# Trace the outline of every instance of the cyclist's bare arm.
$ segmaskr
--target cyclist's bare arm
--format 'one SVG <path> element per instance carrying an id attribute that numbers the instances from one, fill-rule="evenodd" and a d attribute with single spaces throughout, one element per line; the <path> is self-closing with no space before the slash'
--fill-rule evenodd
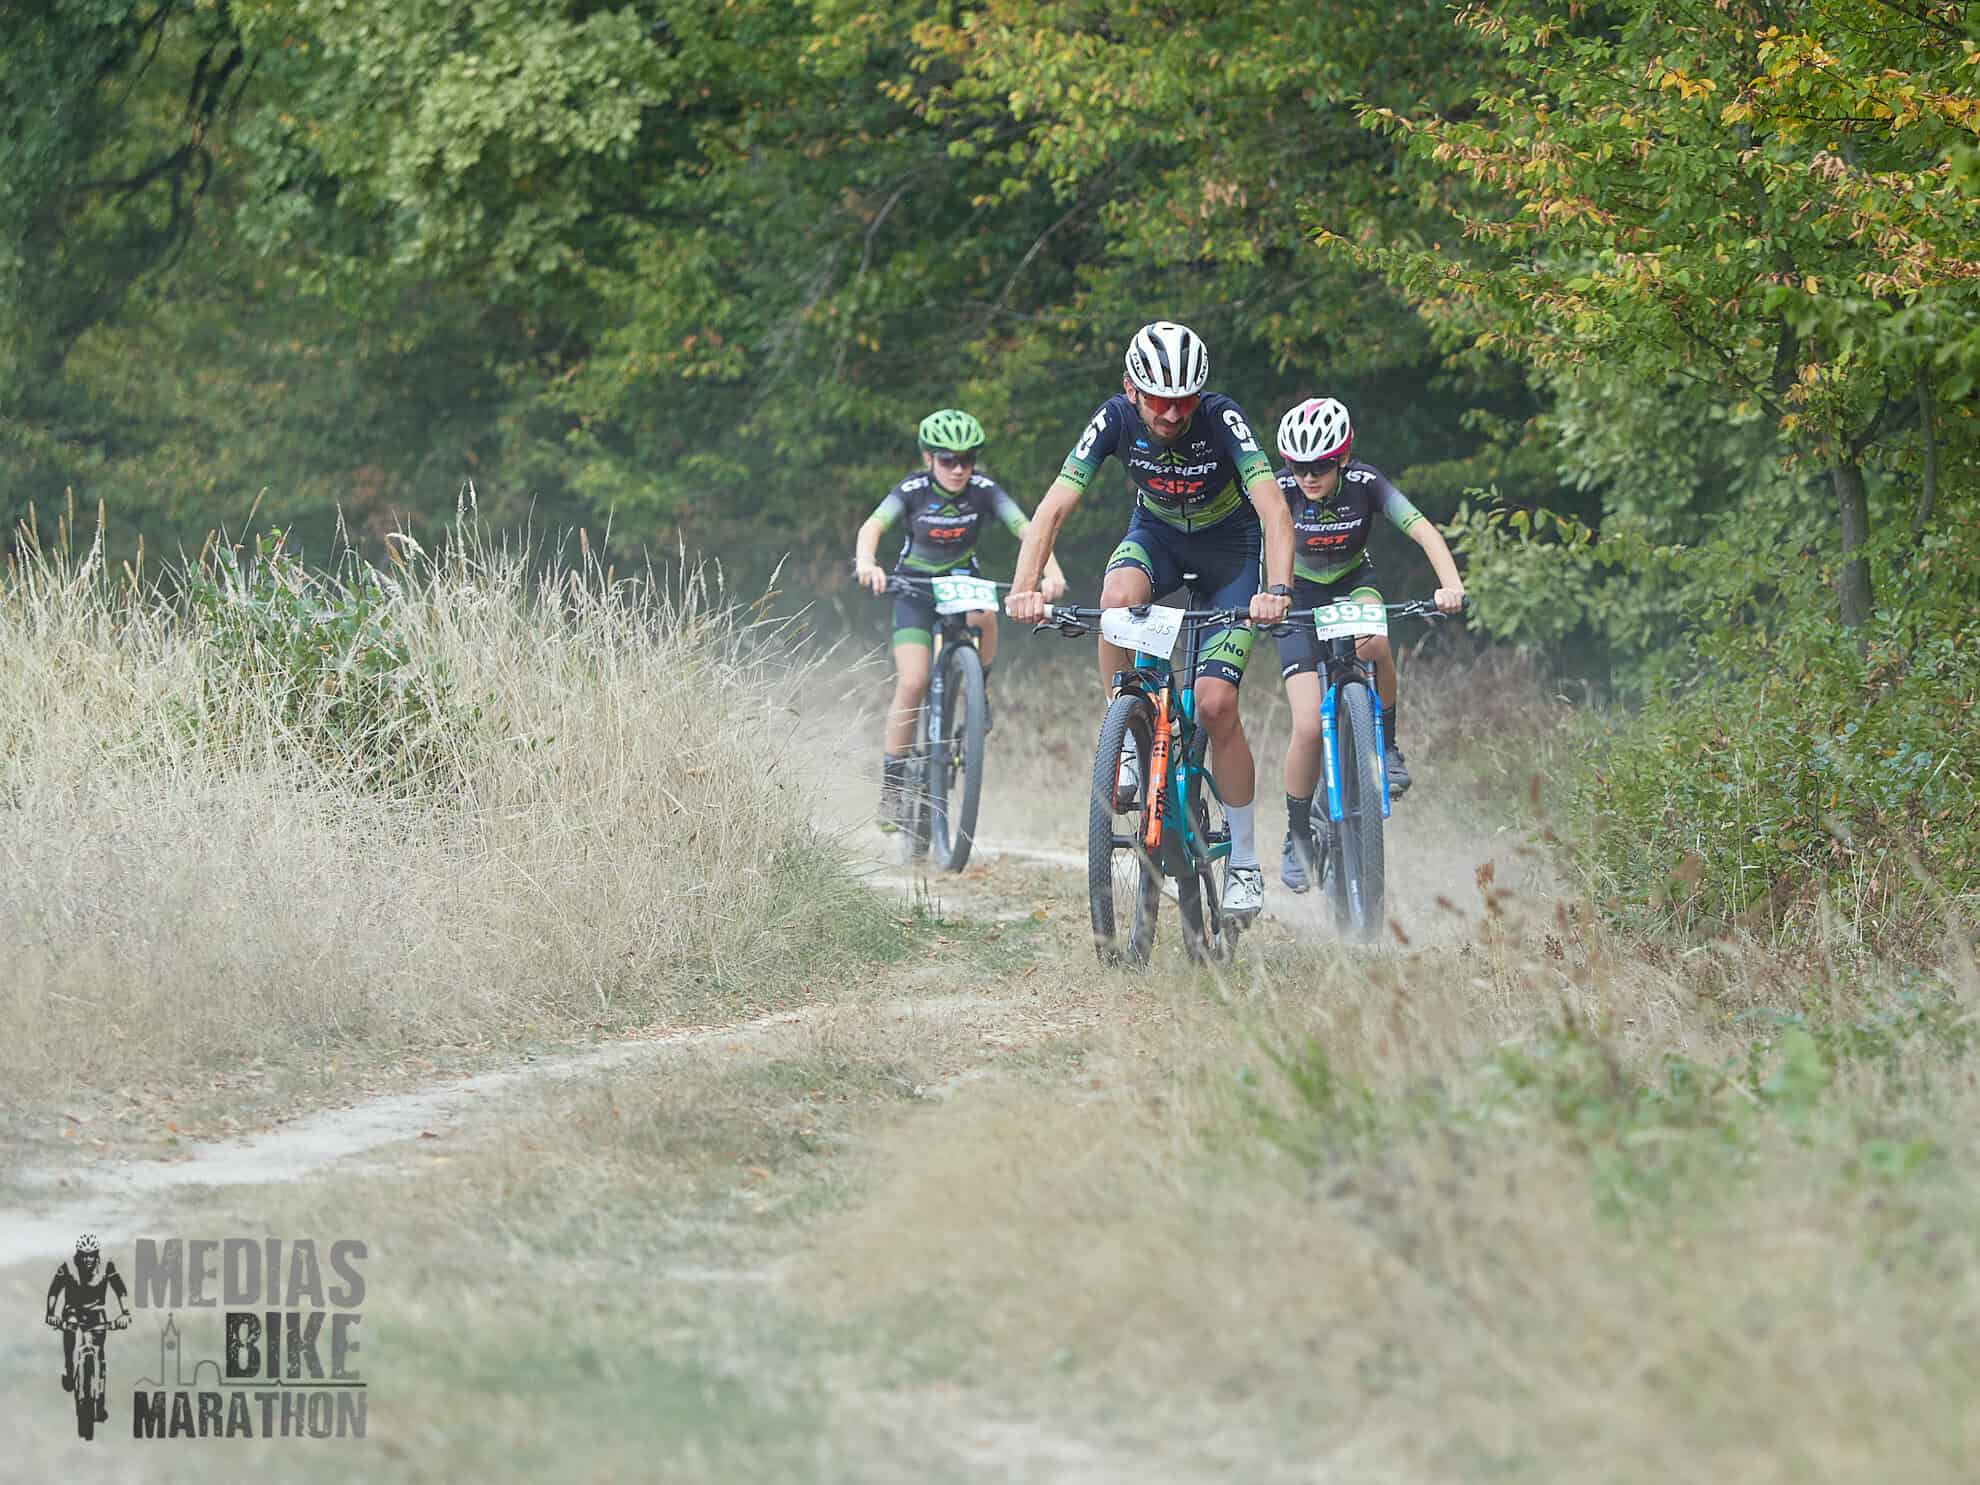
<path id="1" fill-rule="evenodd" d="M 1290 512 L 1284 495 L 1274 476 L 1267 474 L 1252 481 L 1247 487 L 1247 494 L 1258 513 L 1262 525 L 1265 575 L 1264 587 L 1291 586 L 1294 536 Z M 1250 615 L 1253 619 L 1265 623 L 1276 623 L 1283 618 L 1290 604 L 1290 597 L 1260 591 L 1251 601 Z"/>
<path id="2" fill-rule="evenodd" d="M 1434 522 L 1427 519 L 1414 525 L 1408 533 L 1423 549 L 1436 572 L 1439 586 L 1434 598 L 1440 612 L 1457 613 L 1463 608 L 1465 589 L 1452 553 Z"/>
<path id="3" fill-rule="evenodd" d="M 1079 501 L 1081 492 L 1061 477 L 1054 480 L 1033 516 L 1023 539 L 1010 590 L 1006 598 L 1006 611 L 1015 621 L 1037 623 L 1043 618 L 1044 597 L 1038 592 L 1041 576 L 1048 571 L 1047 563 L 1057 570 L 1053 553 L 1057 537 L 1067 517 Z"/>
<path id="4" fill-rule="evenodd" d="M 857 580 L 870 591 L 878 593 L 884 590 L 886 582 L 886 572 L 877 562 L 877 548 L 883 529 L 878 519 L 869 517 L 859 528 L 856 539 L 855 571 Z"/>
<path id="5" fill-rule="evenodd" d="M 126 1285 L 114 1265 L 106 1260 L 105 1279 L 109 1292 L 115 1295 L 120 1312 L 116 1318 L 120 1326 L 126 1321 L 130 1312 Z"/>
<path id="6" fill-rule="evenodd" d="M 1053 555 L 1048 555 L 1044 564 L 1042 576 L 1038 588 L 1046 602 L 1053 602 L 1067 590 L 1067 583 L 1062 569 Z M 1021 542 L 1032 526 L 1028 522 L 1016 533 Z"/>

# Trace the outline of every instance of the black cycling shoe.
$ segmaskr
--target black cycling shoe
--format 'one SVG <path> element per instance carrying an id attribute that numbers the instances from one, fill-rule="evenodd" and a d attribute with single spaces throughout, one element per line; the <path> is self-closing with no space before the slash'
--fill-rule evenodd
<path id="1" fill-rule="evenodd" d="M 62 1391 L 67 1392 L 74 1392 L 76 1388 L 76 1374 L 72 1372 L 62 1372 Z"/>
<path id="2" fill-rule="evenodd" d="M 101 1422 L 107 1421 L 108 1414 L 107 1403 L 107 1398 L 98 1397 L 96 1408 L 96 1421 Z"/>
<path id="3" fill-rule="evenodd" d="M 1385 750 L 1385 767 L 1391 799 L 1399 798 L 1408 791 L 1411 785 L 1411 777 L 1402 753 L 1397 745 L 1390 741 Z"/>

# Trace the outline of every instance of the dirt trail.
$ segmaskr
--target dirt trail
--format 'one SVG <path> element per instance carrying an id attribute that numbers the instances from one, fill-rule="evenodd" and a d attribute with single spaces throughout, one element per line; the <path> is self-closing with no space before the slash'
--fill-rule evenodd
<path id="1" fill-rule="evenodd" d="M 393 1144 L 473 1123 L 493 1097 L 535 1085 L 590 1077 L 675 1047 L 757 1036 L 817 1015 L 826 1005 L 726 1025 L 673 1028 L 308 1115 L 256 1136 L 202 1142 L 175 1159 L 104 1161 L 63 1171 L 31 1170 L 16 1175 L 22 1198 L 0 1220 L 0 1267 L 45 1259 L 86 1227 L 117 1243 L 142 1230 L 167 1199 L 194 1189 L 292 1181 Z M 994 753 L 972 871 L 955 877 L 906 860 L 899 839 L 883 837 L 862 822 L 863 781 L 834 780 L 826 801 L 852 867 L 877 891 L 935 901 L 948 914 L 989 921 L 1034 912 L 1035 893 L 1013 895 L 995 884 L 1005 868 L 1018 864 L 1060 874 L 1065 911 L 1083 917 L 1084 817 L 1080 769 L 1041 769 L 1040 760 L 1008 747 Z M 1475 900 L 1474 879 L 1481 863 L 1508 855 L 1505 840 L 1468 832 L 1437 806 L 1434 766 L 1416 796 L 1397 807 L 1390 834 L 1392 912 L 1414 939 L 1462 932 L 1463 915 L 1436 905 Z M 1337 944 L 1319 894 L 1293 895 L 1276 882 L 1276 835 L 1260 826 L 1261 850 L 1268 872 L 1267 916 L 1317 943 Z M 1261 778 L 1276 760 L 1263 756 Z"/>

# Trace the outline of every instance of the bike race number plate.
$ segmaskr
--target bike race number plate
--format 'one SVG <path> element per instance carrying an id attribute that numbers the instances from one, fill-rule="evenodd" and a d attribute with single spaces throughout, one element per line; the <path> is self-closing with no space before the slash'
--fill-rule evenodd
<path id="1" fill-rule="evenodd" d="M 945 575 L 931 578 L 931 587 L 937 611 L 944 614 L 996 609 L 996 585 L 990 580 L 969 576 Z"/>
<path id="2" fill-rule="evenodd" d="M 1387 635 L 1387 616 L 1383 606 L 1376 604 L 1345 602 L 1317 607 L 1313 612 L 1316 635 L 1320 640 L 1371 635 Z"/>
<path id="3" fill-rule="evenodd" d="M 1103 610 L 1101 628 L 1102 636 L 1113 644 L 1167 660 L 1171 657 L 1183 621 L 1184 609 L 1152 606 L 1140 613 L 1125 608 Z"/>

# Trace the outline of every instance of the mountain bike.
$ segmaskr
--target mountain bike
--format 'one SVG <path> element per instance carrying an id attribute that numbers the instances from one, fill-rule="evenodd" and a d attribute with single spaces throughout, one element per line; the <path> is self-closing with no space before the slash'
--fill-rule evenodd
<path id="1" fill-rule="evenodd" d="M 1336 926 L 1343 935 L 1366 942 L 1378 937 L 1384 922 L 1385 872 L 1384 821 L 1391 813 L 1386 766 L 1383 712 L 1371 665 L 1359 657 L 1356 644 L 1364 636 L 1386 636 L 1389 617 L 1448 619 L 1430 600 L 1417 600 L 1387 605 L 1346 601 L 1290 613 L 1275 633 L 1302 624 L 1315 628 L 1322 668 L 1321 724 L 1323 748 L 1322 787 L 1314 791 L 1310 820 L 1316 858 L 1314 868 L 1332 908 Z"/>
<path id="2" fill-rule="evenodd" d="M 931 576 L 892 575 L 886 592 L 932 596 L 937 618 L 928 692 L 920 711 L 902 785 L 911 855 L 930 855 L 946 871 L 961 872 L 968 862 L 973 844 L 982 791 L 988 722 L 988 706 L 982 663 L 967 615 L 973 611 L 997 610 L 999 584 L 966 573 Z"/>
<path id="3" fill-rule="evenodd" d="M 105 1394 L 104 1336 L 111 1323 L 104 1317 L 94 1317 L 85 1322 L 73 1312 L 62 1317 L 61 1328 L 75 1331 L 77 1336 L 72 1358 L 74 1383 L 73 1393 L 79 1438 L 86 1441 L 93 1440 L 97 1419 L 98 1402 Z M 116 1329 L 126 1328 L 129 1316 L 119 1315 L 114 1322 Z"/>
<path id="4" fill-rule="evenodd" d="M 1186 955 L 1199 962 L 1229 962 L 1242 924 L 1222 912 L 1215 868 L 1230 852 L 1229 828 L 1212 817 L 1213 802 L 1221 816 L 1222 802 L 1204 762 L 1209 736 L 1195 718 L 1194 682 L 1203 635 L 1249 621 L 1237 610 L 1187 610 L 1150 605 L 1107 610 L 1048 605 L 1043 624 L 1072 638 L 1089 633 L 1096 623 L 1107 640 L 1135 652 L 1135 666 L 1114 676 L 1115 695 L 1103 717 L 1094 758 L 1088 818 L 1088 881 L 1091 924 L 1097 952 L 1104 963 L 1146 964 L 1152 951 L 1164 877 L 1174 879 Z M 1131 751 L 1139 784 L 1135 799 L 1124 809 L 1116 791 L 1121 759 Z M 1179 642 L 1184 660 L 1171 664 Z"/>

